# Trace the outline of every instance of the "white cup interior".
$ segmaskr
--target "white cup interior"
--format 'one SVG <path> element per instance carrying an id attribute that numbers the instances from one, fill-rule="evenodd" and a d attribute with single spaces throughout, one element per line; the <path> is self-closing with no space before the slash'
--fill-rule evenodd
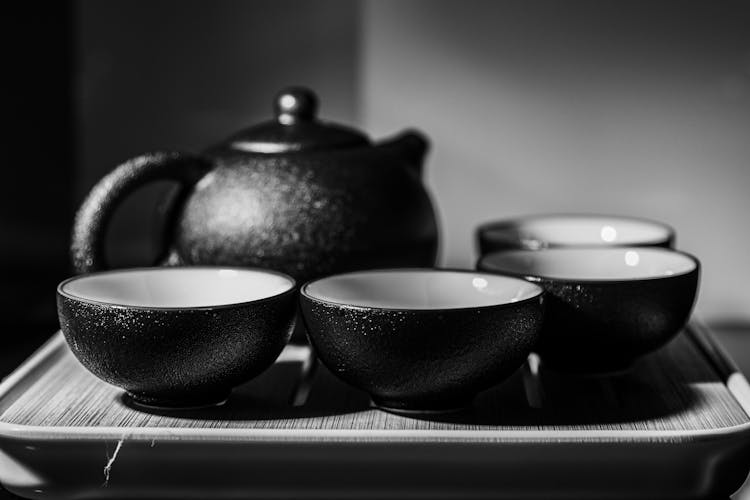
<path id="1" fill-rule="evenodd" d="M 547 245 L 554 246 L 608 246 L 612 245 L 625 246 L 653 245 L 667 240 L 672 232 L 667 226 L 651 221 L 615 216 L 581 215 L 550 215 L 530 217 L 518 220 L 511 226 L 488 227 L 485 234 L 490 238 L 507 238 L 510 232 L 522 242 L 527 242 L 530 248 Z"/>
<path id="2" fill-rule="evenodd" d="M 518 279 L 481 273 L 425 269 L 427 270 L 394 270 L 358 272 L 334 276 L 309 283 L 303 289 L 304 294 L 314 299 L 345 305 L 375 308 L 420 310 L 451 309 L 491 306 L 515 302 L 539 295 L 542 291 L 540 287 Z"/>
<path id="3" fill-rule="evenodd" d="M 294 287 L 294 281 L 284 275 L 257 270 L 187 267 L 165 268 L 138 269 L 108 272 L 82 276 L 66 282 L 60 286 L 60 293 L 76 299 L 126 306 L 164 308 L 181 308 L 212 307 L 243 303 L 271 297 L 289 290 Z"/>
<path id="4" fill-rule="evenodd" d="M 558 248 L 541 251 L 525 250 L 517 250 L 490 254 L 482 259 L 482 267 L 488 270 L 518 275 L 575 281 L 596 280 L 632 280 L 657 278 L 685 274 L 696 269 L 697 263 L 687 255 L 666 249 L 652 248 L 620 247 L 616 248 Z"/>

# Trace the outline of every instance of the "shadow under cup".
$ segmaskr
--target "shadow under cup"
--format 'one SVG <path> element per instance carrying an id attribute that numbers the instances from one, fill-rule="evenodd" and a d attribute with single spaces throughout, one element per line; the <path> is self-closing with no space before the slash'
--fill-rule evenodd
<path id="1" fill-rule="evenodd" d="M 85 368 L 104 381 L 124 389 L 135 402 L 143 405 L 165 407 L 195 407 L 216 404 L 226 399 L 232 388 L 258 375 L 274 362 L 288 341 L 294 325 L 296 306 L 295 282 L 291 277 L 268 270 L 237 268 L 192 267 L 166 268 L 162 267 L 114 271 L 78 276 L 62 282 L 57 289 L 58 312 L 61 329 L 73 353 Z"/>

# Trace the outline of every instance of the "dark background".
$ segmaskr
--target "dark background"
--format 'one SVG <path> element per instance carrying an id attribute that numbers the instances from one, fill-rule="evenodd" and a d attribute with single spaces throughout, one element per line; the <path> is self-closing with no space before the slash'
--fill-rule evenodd
<path id="1" fill-rule="evenodd" d="M 56 2 L 43 8 L 31 2 L 8 5 L 2 17 L 2 95 L 4 115 L 2 139 L 3 171 L 0 201 L 0 268 L 3 278 L 0 323 L 5 339 L 3 371 L 7 371 L 58 328 L 54 298 L 56 284 L 71 274 L 68 255 L 70 227 L 75 210 L 94 183 L 121 162 L 142 152 L 161 149 L 199 151 L 242 128 L 272 117 L 272 98 L 281 87 L 294 84 L 309 85 L 319 93 L 326 118 L 347 123 L 355 122 L 355 94 L 360 3 L 343 1 L 296 2 L 292 1 L 164 1 L 146 2 L 81 0 Z M 111 224 L 107 252 L 114 267 L 150 264 L 157 254 L 161 219 L 155 216 L 169 185 L 158 184 L 144 188 L 123 204 Z"/>
<path id="2" fill-rule="evenodd" d="M 73 46 L 74 19 L 72 5 L 68 2 L 55 2 L 43 8 L 31 3 L 15 3 L 4 8 L 0 29 L 0 59 L 3 65 L 0 97 L 2 104 L 2 180 L 0 184 L 0 272 L 2 276 L 0 326 L 4 345 L 0 351 L 3 375 L 57 328 L 54 295 L 56 283 L 68 273 L 67 245 L 71 218 L 77 201 L 74 192 L 77 136 L 74 117 L 73 82 L 74 69 Z"/>

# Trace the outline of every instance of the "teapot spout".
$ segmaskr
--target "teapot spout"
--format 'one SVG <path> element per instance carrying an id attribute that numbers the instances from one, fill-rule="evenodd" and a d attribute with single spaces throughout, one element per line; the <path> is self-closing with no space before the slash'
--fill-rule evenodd
<path id="1" fill-rule="evenodd" d="M 411 129 L 400 133 L 396 136 L 381 142 L 377 144 L 377 148 L 399 157 L 403 159 L 408 167 L 420 178 L 422 175 L 424 158 L 430 146 L 429 141 L 425 135 L 415 130 Z"/>

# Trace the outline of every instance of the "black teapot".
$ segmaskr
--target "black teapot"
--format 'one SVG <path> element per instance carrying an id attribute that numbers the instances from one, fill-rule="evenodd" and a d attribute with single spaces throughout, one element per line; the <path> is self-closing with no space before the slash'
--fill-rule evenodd
<path id="1" fill-rule="evenodd" d="M 374 145 L 364 134 L 349 128 L 316 120 L 317 97 L 305 88 L 288 88 L 279 93 L 275 101 L 276 119 L 246 129 L 200 155 L 171 152 L 150 153 L 128 160 L 98 182 L 79 209 L 74 224 L 71 252 L 75 270 L 82 273 L 105 269 L 104 242 L 108 222 L 117 205 L 134 190 L 154 180 L 174 180 L 182 185 L 168 220 L 168 245 L 161 263 L 168 265 L 218 265 L 264 267 L 278 270 L 293 276 L 299 285 L 308 280 L 330 274 L 360 269 L 383 267 L 434 266 L 437 253 L 438 231 L 433 205 L 420 179 L 422 161 L 429 144 L 419 132 L 408 131 L 391 140 Z"/>

